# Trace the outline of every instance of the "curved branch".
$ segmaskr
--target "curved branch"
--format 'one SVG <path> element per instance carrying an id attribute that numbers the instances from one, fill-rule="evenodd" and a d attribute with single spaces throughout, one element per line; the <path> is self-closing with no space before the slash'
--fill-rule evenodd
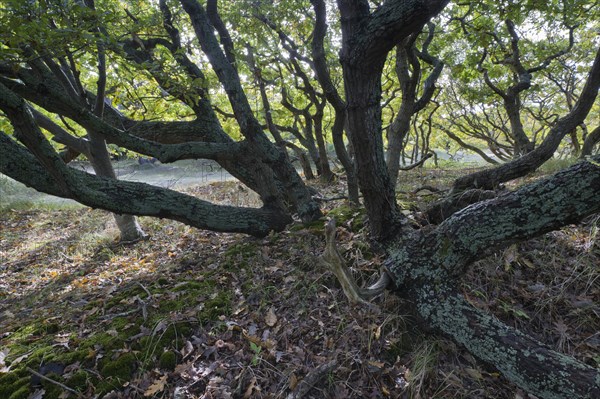
<path id="1" fill-rule="evenodd" d="M 123 181 L 91 175 L 68 167 L 69 194 L 58 188 L 55 180 L 45 167 L 40 164 L 35 157 L 8 137 L 3 132 L 0 136 L 0 148 L 3 155 L 0 160 L 0 172 L 42 192 L 66 198 L 70 198 L 90 207 L 103 209 L 117 213 L 173 219 L 195 227 L 214 231 L 243 233 L 261 237 L 267 235 L 271 230 L 279 231 L 292 221 L 290 217 L 274 210 L 264 208 L 258 209 L 216 205 L 179 192 L 142 183 Z"/>

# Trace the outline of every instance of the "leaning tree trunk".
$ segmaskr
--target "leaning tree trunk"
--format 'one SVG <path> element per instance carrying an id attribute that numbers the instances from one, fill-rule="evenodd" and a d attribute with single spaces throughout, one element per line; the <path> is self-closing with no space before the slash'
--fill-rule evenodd
<path id="1" fill-rule="evenodd" d="M 110 156 L 107 149 L 105 140 L 100 136 L 92 131 L 88 132 L 90 161 L 95 172 L 99 176 L 116 179 L 115 172 L 110 160 Z M 124 242 L 134 241 L 145 238 L 147 236 L 133 215 L 114 213 L 113 215 L 118 228 L 120 232 L 120 240 Z"/>
<path id="2" fill-rule="evenodd" d="M 565 171 L 506 195 L 471 206 L 453 215 L 431 232 L 416 232 L 409 228 L 401 234 L 399 243 L 388 246 L 389 257 L 385 265 L 400 294 L 415 304 L 417 312 L 425 323 L 453 339 L 478 358 L 494 366 L 509 380 L 528 392 L 543 398 L 587 398 L 600 397 L 600 370 L 549 349 L 540 342 L 505 324 L 481 310 L 475 308 L 458 293 L 456 286 L 470 264 L 514 242 L 527 239 L 578 221 L 586 216 L 600 211 L 600 156 L 596 156 L 588 162 L 584 161 Z"/>

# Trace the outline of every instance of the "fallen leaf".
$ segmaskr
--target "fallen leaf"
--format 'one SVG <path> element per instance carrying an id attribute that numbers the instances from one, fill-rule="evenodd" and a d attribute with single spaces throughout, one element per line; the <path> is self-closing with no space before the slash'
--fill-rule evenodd
<path id="1" fill-rule="evenodd" d="M 5 364 L 5 359 L 8 355 L 10 351 L 11 350 L 7 348 L 0 350 L 0 373 L 5 373 L 10 371 L 10 367 L 7 367 Z"/>
<path id="2" fill-rule="evenodd" d="M 162 375 L 159 379 L 155 380 L 153 384 L 144 392 L 144 396 L 149 397 L 147 396 L 152 396 L 159 392 L 161 392 L 164 390 L 167 378 L 167 375 Z"/>
<path id="3" fill-rule="evenodd" d="M 481 380 L 483 377 L 480 371 L 477 370 L 472 368 L 465 368 L 465 371 L 473 378 L 477 380 Z"/>
<path id="4" fill-rule="evenodd" d="M 276 315 L 275 314 L 274 309 L 272 306 L 268 311 L 265 317 L 265 321 L 266 323 L 269 327 L 273 327 L 277 322 L 278 320 Z"/>
<path id="5" fill-rule="evenodd" d="M 260 391 L 259 386 L 258 388 L 256 377 L 253 377 L 244 394 L 243 398 L 246 399 L 250 398 L 255 390 Z"/>
<path id="6" fill-rule="evenodd" d="M 30 351 L 14 359 L 11 363 L 11 367 L 12 367 L 18 364 L 23 360 L 27 358 L 32 352 Z"/>
<path id="7" fill-rule="evenodd" d="M 298 380 L 297 376 L 293 373 L 290 375 L 289 382 L 289 389 L 293 391 L 296 387 L 298 384 Z"/>
<path id="8" fill-rule="evenodd" d="M 184 347 L 180 350 L 181 356 L 182 354 L 182 359 L 186 359 L 194 350 L 194 348 L 191 342 L 189 340 L 185 342 Z"/>

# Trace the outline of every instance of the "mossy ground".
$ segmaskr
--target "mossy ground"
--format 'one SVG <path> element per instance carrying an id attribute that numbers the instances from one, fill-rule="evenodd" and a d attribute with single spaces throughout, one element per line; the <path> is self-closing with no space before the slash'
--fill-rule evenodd
<path id="1" fill-rule="evenodd" d="M 76 208 L 63 210 L 20 210 L 0 213 L 2 227 L 0 281 L 0 351 L 9 351 L 5 361 L 11 372 L 0 374 L 0 398 L 26 398 L 40 388 L 46 391 L 44 398 L 58 398 L 63 392 L 58 385 L 47 381 L 32 385 L 31 368 L 80 393 L 81 397 L 99 397 L 114 390 L 124 397 L 171 397 L 175 388 L 181 388 L 187 397 L 256 395 L 269 398 L 288 393 L 306 374 L 334 358 L 342 365 L 310 393 L 315 397 L 395 397 L 402 395 L 435 398 L 476 397 L 514 398 L 522 393 L 446 339 L 431 337 L 421 331 L 404 303 L 391 293 L 375 300 L 382 312 L 349 306 L 333 276 L 315 261 L 323 249 L 323 220 L 308 226 L 294 225 L 287 231 L 260 240 L 238 235 L 198 231 L 175 222 L 140 218 L 151 239 L 128 247 L 116 244 L 117 231 L 110 216 L 100 211 Z M 579 226 L 572 226 L 488 258 L 476 266 L 465 281 L 464 291 L 472 303 L 491 310 L 505 321 L 590 364 L 599 365 L 598 348 L 590 337 L 600 329 L 597 318 L 598 278 L 598 219 L 591 219 Z M 367 238 L 364 212 L 337 200 L 325 204 L 325 216 L 337 218 L 339 248 L 362 286 L 378 274 L 382 257 L 371 249 Z M 399 200 L 413 210 L 436 198 L 436 193 L 411 193 L 420 185 L 449 182 L 459 171 L 424 170 L 401 175 Z M 218 196 L 217 187 L 190 189 L 193 194 Z M 320 188 L 334 197 L 344 190 L 342 186 Z M 223 189 L 232 195 L 240 191 L 228 183 Z"/>

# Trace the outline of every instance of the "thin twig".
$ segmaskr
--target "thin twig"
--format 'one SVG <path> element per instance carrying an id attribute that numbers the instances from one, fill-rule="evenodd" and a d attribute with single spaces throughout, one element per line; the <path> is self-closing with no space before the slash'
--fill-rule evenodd
<path id="1" fill-rule="evenodd" d="M 29 367 L 26 367 L 26 370 L 42 379 L 46 380 L 47 381 L 60 387 L 68 392 L 77 396 L 79 396 L 79 393 L 75 390 L 57 381 L 43 375 L 34 370 Z"/>

